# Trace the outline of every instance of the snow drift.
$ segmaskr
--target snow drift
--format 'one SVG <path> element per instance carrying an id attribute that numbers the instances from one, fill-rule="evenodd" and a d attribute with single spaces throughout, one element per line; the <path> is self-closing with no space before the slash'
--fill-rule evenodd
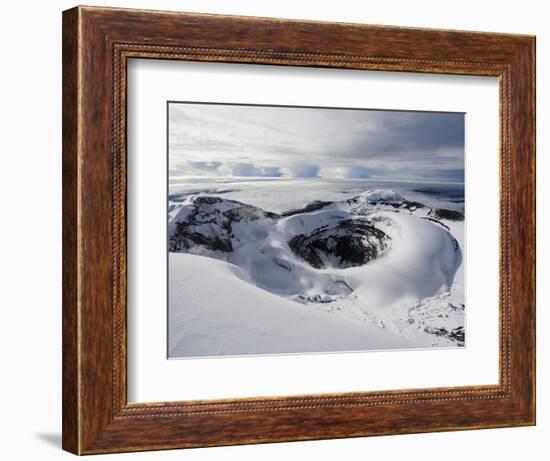
<path id="1" fill-rule="evenodd" d="M 275 354 L 303 352 L 351 351 L 365 349 L 377 349 L 383 344 L 386 348 L 397 349 L 414 347 L 415 343 L 387 332 L 372 324 L 352 322 L 322 313 L 314 309 L 308 309 L 290 300 L 266 292 L 245 281 L 247 277 L 240 268 L 221 261 L 185 254 L 170 254 L 170 278 L 172 289 L 170 294 L 169 357 L 185 357 L 258 354 Z"/>

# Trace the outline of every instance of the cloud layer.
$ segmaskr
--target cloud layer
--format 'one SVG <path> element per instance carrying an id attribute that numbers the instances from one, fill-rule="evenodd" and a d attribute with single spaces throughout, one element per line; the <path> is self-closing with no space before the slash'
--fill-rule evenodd
<path id="1" fill-rule="evenodd" d="M 464 181 L 464 113 L 452 113 L 339 109 L 182 103 L 169 103 L 169 166 L 171 175 L 201 176 L 370 178 L 454 181 Z"/>

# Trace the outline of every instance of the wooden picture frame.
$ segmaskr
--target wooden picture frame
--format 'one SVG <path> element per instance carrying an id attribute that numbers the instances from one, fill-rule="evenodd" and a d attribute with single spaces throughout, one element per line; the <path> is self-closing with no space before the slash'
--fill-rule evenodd
<path id="1" fill-rule="evenodd" d="M 87 7 L 76 7 L 63 13 L 63 449 L 76 454 L 86 454 L 426 432 L 535 425 L 535 38 L 530 36 L 286 20 Z M 499 385 L 336 394 L 139 404 L 127 403 L 126 380 L 126 62 L 132 58 L 227 62 L 469 75 L 497 76 L 500 83 L 500 314 Z"/>

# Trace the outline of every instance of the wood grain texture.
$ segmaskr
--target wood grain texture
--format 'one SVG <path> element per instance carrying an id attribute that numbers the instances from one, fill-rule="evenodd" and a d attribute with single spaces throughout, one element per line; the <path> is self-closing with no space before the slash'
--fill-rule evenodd
<path id="1" fill-rule="evenodd" d="M 81 7 L 63 13 L 63 448 L 79 454 L 361 436 L 528 425 L 535 423 L 535 181 L 534 37 L 510 35 L 239 17 Z M 206 401 L 127 404 L 126 390 L 126 62 L 133 58 L 233 62 L 243 63 L 499 76 L 500 82 L 501 238 L 499 385 L 450 388 Z"/>
<path id="2" fill-rule="evenodd" d="M 64 449 L 73 452 L 79 452 L 79 432 L 80 428 L 78 407 L 79 389 L 78 372 L 79 368 L 78 353 L 78 251 L 77 247 L 78 209 L 78 148 L 77 144 L 78 132 L 78 10 L 71 10 L 63 16 L 62 75 L 62 103 L 63 107 L 62 126 L 62 241 L 62 327 L 63 331 L 62 344 L 62 399 L 63 403 L 62 434 L 62 444 Z"/>

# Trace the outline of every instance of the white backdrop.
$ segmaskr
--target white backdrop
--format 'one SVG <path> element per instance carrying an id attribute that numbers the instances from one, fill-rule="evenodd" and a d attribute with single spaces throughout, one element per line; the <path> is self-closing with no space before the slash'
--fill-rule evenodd
<path id="1" fill-rule="evenodd" d="M 6 459 L 70 459 L 70 455 L 60 451 L 61 398 L 61 11 L 75 4 L 65 0 L 45 2 L 11 2 L 3 6 L 0 28 L 3 56 L 0 114 L 3 129 L 0 138 L 0 151 L 4 162 L 0 171 L 0 193 L 3 216 L 0 240 L 1 269 L 0 302 L 2 317 L 0 338 L 3 378 L 0 388 L 4 400 L 1 413 L 2 437 L 1 456 Z M 525 0 L 521 4 L 498 1 L 483 2 L 464 0 L 451 6 L 437 1 L 358 2 L 354 0 L 334 2 L 223 0 L 96 1 L 88 0 L 88 4 L 164 9 L 413 26 L 537 34 L 538 76 L 537 102 L 538 106 L 539 195 L 537 200 L 539 212 L 549 205 L 550 180 L 544 186 L 540 177 L 550 166 L 541 154 L 550 148 L 550 137 L 542 128 L 550 126 L 550 96 L 544 83 L 550 80 L 550 36 L 544 2 Z M 491 457 L 500 460 L 545 459 L 550 433 L 550 402 L 545 391 L 550 385 L 548 361 L 550 341 L 543 333 L 548 321 L 548 288 L 544 287 L 550 255 L 541 235 L 550 235 L 550 217 L 539 214 L 538 233 L 539 264 L 538 269 L 538 426 L 534 428 L 507 429 L 340 440 L 118 455 L 107 459 L 184 460 L 331 459 L 399 458 L 433 460 L 444 458 L 449 461 L 475 459 L 490 449 Z"/>
<path id="2" fill-rule="evenodd" d="M 343 392 L 466 385 L 488 385 L 498 383 L 498 299 L 499 103 L 498 78 L 286 67 L 167 61 L 135 60 L 128 64 L 128 307 L 128 399 L 139 402 Z M 467 339 L 465 348 L 351 353 L 207 358 L 188 360 L 166 360 L 166 302 L 167 298 L 166 261 L 166 100 L 225 102 L 444 111 L 465 113 L 466 247 L 466 307 Z"/>

